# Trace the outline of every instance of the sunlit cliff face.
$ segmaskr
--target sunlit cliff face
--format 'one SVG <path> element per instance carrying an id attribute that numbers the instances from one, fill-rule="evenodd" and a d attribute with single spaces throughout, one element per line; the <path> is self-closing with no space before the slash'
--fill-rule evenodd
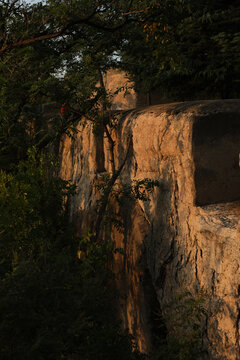
<path id="1" fill-rule="evenodd" d="M 112 110 L 127 110 L 136 108 L 137 95 L 133 88 L 134 83 L 130 82 L 127 76 L 124 72 L 114 69 L 109 69 L 104 76 L 104 82 L 106 90 L 110 93 L 111 100 L 112 104 Z"/>
<path id="2" fill-rule="evenodd" d="M 240 305 L 239 301 L 240 267 L 240 233 L 239 229 L 240 211 L 239 192 L 240 175 L 238 162 L 239 152 L 239 134 L 240 100 L 226 100 L 160 105 L 125 113 L 118 126 L 111 131 L 115 144 L 114 151 L 117 168 L 124 158 L 128 144 L 127 139 L 131 136 L 133 146 L 119 181 L 128 182 L 148 178 L 160 181 L 160 187 L 156 188 L 148 201 L 128 202 L 123 209 L 124 232 L 120 233 L 112 228 L 111 235 L 117 247 L 124 249 L 124 255 L 116 254 L 114 270 L 117 275 L 119 288 L 124 296 L 120 309 L 124 325 L 131 330 L 143 352 L 150 348 L 152 327 L 151 320 L 152 299 L 155 295 L 164 313 L 168 303 L 173 300 L 176 292 L 183 292 L 187 289 L 197 296 L 203 290 L 207 297 L 208 314 L 205 320 L 204 341 L 207 359 L 221 359 L 237 360 L 239 355 Z M 99 196 L 94 185 L 100 175 L 95 172 L 96 152 L 94 138 L 90 127 L 79 126 L 79 133 L 72 138 L 66 137 L 61 143 L 61 173 L 64 178 L 72 180 L 77 186 L 78 191 L 71 204 L 71 212 L 77 223 L 80 232 L 93 225 L 96 217 L 96 200 Z M 110 173 L 108 144 L 104 138 L 104 169 Z"/>

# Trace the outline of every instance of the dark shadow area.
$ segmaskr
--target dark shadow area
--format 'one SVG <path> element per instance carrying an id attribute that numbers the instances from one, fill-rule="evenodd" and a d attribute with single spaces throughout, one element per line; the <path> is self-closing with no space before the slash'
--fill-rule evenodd
<path id="1" fill-rule="evenodd" d="M 193 155 L 195 166 L 195 172 L 194 176 L 196 189 L 196 197 L 195 201 L 196 205 L 205 205 L 217 203 L 234 201 L 240 199 L 240 120 L 239 113 L 217 113 L 196 118 L 193 127 Z"/>
<path id="2" fill-rule="evenodd" d="M 136 99 L 136 108 L 149 106 L 154 105 L 165 104 L 174 102 L 174 100 L 172 99 L 168 99 L 164 98 L 160 92 L 155 91 L 147 92 L 148 93 L 142 92 L 141 91 L 136 93 L 137 98 Z"/>

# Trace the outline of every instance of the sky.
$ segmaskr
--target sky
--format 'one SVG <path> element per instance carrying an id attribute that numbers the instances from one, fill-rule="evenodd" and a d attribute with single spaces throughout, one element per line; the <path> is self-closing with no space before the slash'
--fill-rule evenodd
<path id="1" fill-rule="evenodd" d="M 40 2 L 44 3 L 46 1 L 42 0 L 43 1 L 37 0 L 25 0 L 26 3 L 33 4 Z"/>

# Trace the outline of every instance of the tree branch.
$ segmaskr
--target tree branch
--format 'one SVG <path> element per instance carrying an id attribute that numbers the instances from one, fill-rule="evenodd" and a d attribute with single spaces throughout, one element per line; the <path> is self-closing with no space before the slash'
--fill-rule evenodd
<path id="1" fill-rule="evenodd" d="M 44 32 L 27 39 L 23 39 L 10 43 L 5 43 L 0 50 L 0 57 L 9 50 L 20 47 L 33 44 L 33 43 L 41 41 L 53 39 L 66 34 L 68 30 L 71 30 L 75 25 L 82 26 L 88 26 L 100 30 L 108 32 L 114 32 L 124 27 L 128 23 L 133 21 L 133 19 L 128 19 L 124 20 L 121 24 L 111 27 L 107 26 L 108 25 L 94 22 L 90 20 L 98 13 L 95 8 L 94 11 L 85 18 L 71 21 L 64 26 L 58 31 L 53 32 L 49 33 Z"/>
<path id="2" fill-rule="evenodd" d="M 113 187 L 116 181 L 120 175 L 123 169 L 128 157 L 132 142 L 132 138 L 133 137 L 129 136 L 127 150 L 124 159 L 122 163 L 118 169 L 112 176 L 109 181 L 106 189 L 103 195 L 101 205 L 99 209 L 95 226 L 95 231 L 94 240 L 97 241 L 99 237 L 100 230 L 104 215 L 105 214 L 109 199 L 110 194 Z"/>

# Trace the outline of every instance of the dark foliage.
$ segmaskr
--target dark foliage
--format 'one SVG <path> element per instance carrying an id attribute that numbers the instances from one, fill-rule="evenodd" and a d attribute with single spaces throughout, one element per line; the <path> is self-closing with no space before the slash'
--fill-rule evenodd
<path id="1" fill-rule="evenodd" d="M 117 294 L 113 284 L 113 276 L 109 270 L 112 250 L 111 243 L 106 242 L 100 245 L 91 241 L 91 237 L 86 235 L 81 239 L 76 238 L 66 216 L 67 198 L 73 194 L 73 188 L 66 182 L 51 174 L 56 168 L 56 164 L 46 156 L 36 157 L 36 153 L 33 149 L 28 155 L 28 160 L 21 162 L 10 175 L 2 171 L 0 182 L 0 213 L 2 214 L 0 224 L 1 242 L 0 317 L 1 359 L 84 359 L 89 360 L 100 359 L 135 359 L 140 358 L 137 352 L 132 351 L 132 342 L 130 336 L 122 331 L 117 316 L 116 300 Z"/>

